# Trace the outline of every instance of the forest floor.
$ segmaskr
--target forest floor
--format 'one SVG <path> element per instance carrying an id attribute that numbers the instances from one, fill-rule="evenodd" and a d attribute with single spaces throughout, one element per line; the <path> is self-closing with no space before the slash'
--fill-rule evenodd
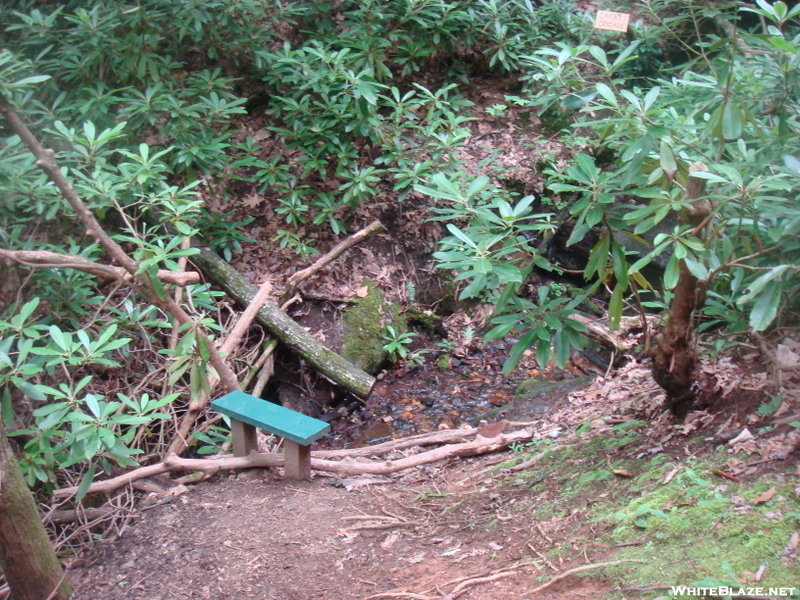
<path id="1" fill-rule="evenodd" d="M 583 598 L 647 598 L 666 595 L 670 585 L 692 585 L 701 581 L 754 586 L 797 586 L 800 579 L 800 469 L 797 464 L 800 430 L 790 424 L 800 419 L 797 397 L 769 411 L 754 390 L 765 384 L 767 374 L 724 359 L 714 366 L 720 402 L 676 425 L 659 408 L 661 398 L 646 366 L 633 361 L 606 380 L 602 377 L 560 399 L 552 411 L 536 420 L 534 441 L 500 453 L 421 466 L 389 477 L 333 478 L 317 472 L 309 482 L 282 481 L 279 470 L 235 473 L 195 486 L 152 507 L 135 510 L 116 539 L 103 540 L 72 562 L 69 577 L 76 589 L 75 599 L 199 599 L 362 600 L 383 598 L 501 600 Z M 535 589 L 566 573 L 540 593 Z"/>
<path id="2" fill-rule="evenodd" d="M 504 357 L 487 352 L 471 332 L 482 331 L 488 311 L 457 309 L 441 322 L 456 353 L 446 376 L 396 369 L 378 383 L 376 396 L 352 416 L 334 421 L 332 440 L 346 444 L 474 424 L 464 407 L 481 395 L 498 410 L 486 420 L 502 419 L 532 427 L 533 441 L 493 454 L 425 465 L 387 477 L 336 478 L 316 472 L 310 482 L 283 481 L 279 470 L 223 475 L 131 511 L 126 524 L 71 560 L 69 575 L 79 600 L 147 599 L 404 600 L 500 600 L 590 598 L 649 598 L 668 595 L 670 585 L 714 584 L 791 587 L 800 583 L 800 393 L 787 391 L 777 402 L 770 400 L 776 369 L 762 365 L 757 349 L 740 346 L 721 358 L 701 363 L 704 407 L 676 425 L 663 410 L 664 395 L 650 376 L 649 366 L 632 357 L 624 367 L 607 372 L 573 362 L 554 379 L 583 377 L 590 381 L 570 392 L 556 386 L 549 399 L 536 398 L 536 406 L 511 400 L 511 381 L 500 373 Z M 304 302 L 288 310 L 292 317 L 330 347 L 339 351 L 331 323 L 341 322 L 339 299 L 354 299 L 368 278 L 399 306 L 417 305 L 434 313 L 446 295 L 428 257 L 443 233 L 439 223 L 428 221 L 430 200 L 413 194 L 401 205 L 388 182 L 373 201 L 355 211 L 347 225 L 353 231 L 378 218 L 386 228 L 304 284 Z M 542 193 L 541 167 L 562 160 L 563 143 L 535 132 L 537 122 L 515 127 L 524 120 L 511 105 L 503 118 L 489 117 L 481 107 L 502 103 L 508 90 L 496 83 L 465 90 L 474 105 L 473 137 L 457 152 L 465 170 L 476 175 L 485 172 L 523 194 Z M 237 219 L 254 218 L 244 231 L 260 243 L 246 244 L 233 263 L 255 285 L 269 277 L 278 290 L 300 266 L 292 250 L 268 247 L 282 221 L 269 200 L 252 188 L 226 206 L 208 199 L 208 209 L 220 213 L 233 209 Z M 242 123 L 242 136 L 258 134 L 266 159 L 285 150 L 265 129 L 263 116 Z M 799 341 L 782 345 L 790 370 L 783 373 L 783 389 L 798 389 Z M 339 238 L 320 227 L 309 234 L 324 254 Z M 518 368 L 530 377 L 549 376 L 534 369 L 533 356 L 525 357 Z M 433 347 L 422 333 L 412 348 Z M 362 423 L 380 433 L 359 438 Z"/>

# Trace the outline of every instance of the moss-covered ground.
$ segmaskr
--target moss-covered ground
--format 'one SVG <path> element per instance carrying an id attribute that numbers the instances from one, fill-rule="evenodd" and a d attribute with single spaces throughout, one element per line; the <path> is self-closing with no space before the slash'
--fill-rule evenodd
<path id="1" fill-rule="evenodd" d="M 547 442 L 520 448 L 513 459 L 497 466 L 500 473 L 537 455 L 540 460 L 529 468 L 507 474 L 507 485 L 524 485 L 540 495 L 517 510 L 530 511 L 538 523 L 575 517 L 562 533 L 569 541 L 543 552 L 551 561 L 579 546 L 596 551 L 606 549 L 609 560 L 630 560 L 603 573 L 615 587 L 629 591 L 611 593 L 610 598 L 645 597 L 669 597 L 669 585 L 800 588 L 800 570 L 797 559 L 786 557 L 786 549 L 800 528 L 800 503 L 796 494 L 796 464 L 778 463 L 738 482 L 722 476 L 731 457 L 725 448 L 707 448 L 702 440 L 691 440 L 669 451 L 648 452 L 657 445 L 645 437 L 642 423 L 632 422 L 577 444 L 547 450 Z"/>

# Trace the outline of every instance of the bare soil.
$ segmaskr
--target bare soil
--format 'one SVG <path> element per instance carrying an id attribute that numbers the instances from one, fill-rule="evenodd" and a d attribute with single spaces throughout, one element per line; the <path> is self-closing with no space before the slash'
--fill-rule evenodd
<path id="1" fill-rule="evenodd" d="M 553 523 L 536 523 L 535 511 L 514 512 L 514 505 L 533 492 L 521 489 L 512 494 L 489 491 L 490 483 L 480 482 L 473 476 L 498 458 L 493 456 L 417 471 L 388 485 L 378 484 L 345 489 L 340 481 L 324 477 L 301 483 L 280 481 L 270 474 L 251 472 L 195 487 L 172 502 L 139 512 L 120 539 L 104 542 L 74 564 L 69 576 L 76 589 L 75 600 L 106 599 L 137 599 L 160 600 L 189 598 L 239 600 L 252 598 L 290 600 L 331 599 L 363 599 L 382 593 L 414 592 L 420 597 L 441 598 L 465 581 L 465 597 L 477 600 L 519 599 L 540 583 L 541 576 L 553 573 L 533 551 L 563 542 L 547 537 Z M 599 581 L 573 577 L 530 598 L 589 598 L 601 596 L 610 587 Z M 582 554 L 575 555 L 575 564 L 586 562 Z M 494 579 L 469 585 L 476 578 Z M 563 570 L 573 565 L 550 565 Z M 343 483 L 358 485 L 358 480 L 347 480 Z M 412 597 L 402 594 L 382 597 Z"/>
<path id="2" fill-rule="evenodd" d="M 620 579 L 608 580 L 603 569 L 592 569 L 565 577 L 537 594 L 534 589 L 576 567 L 614 561 L 617 548 L 600 540 L 604 526 L 588 518 L 592 504 L 607 495 L 590 486 L 578 495 L 565 495 L 568 473 L 537 479 L 523 479 L 500 463 L 531 454 L 518 448 L 495 454 L 422 466 L 385 478 L 372 476 L 338 479 L 315 472 L 312 482 L 282 481 L 279 472 L 257 470 L 220 476 L 168 499 L 164 494 L 156 505 L 136 510 L 117 536 L 95 544 L 71 563 L 69 577 L 76 590 L 75 599 L 175 599 L 376 600 L 386 598 L 433 600 L 496 600 L 597 598 L 619 589 Z M 671 466 L 693 459 L 723 443 L 732 449 L 723 476 L 750 483 L 771 475 L 795 481 L 800 436 L 787 422 L 786 414 L 800 413 L 800 404 L 788 395 L 784 415 L 759 415 L 767 380 L 761 367 L 723 360 L 703 367 L 715 375 L 705 391 L 718 400 L 709 410 L 692 413 L 685 423 L 672 423 L 662 411 L 663 395 L 651 379 L 648 365 L 632 361 L 612 378 L 598 377 L 590 386 L 571 392 L 532 425 L 538 439 L 551 438 L 554 444 L 576 448 L 612 434 L 612 426 L 636 418 L 644 421 L 642 434 L 620 445 L 594 444 L 592 453 L 566 461 L 574 474 L 625 459 L 633 473 L 618 472 L 621 483 L 647 467 L 648 457 L 662 452 Z M 621 507 L 636 493 L 620 484 L 614 487 Z M 799 559 L 790 539 L 785 560 Z M 649 592 L 625 591 L 623 598 L 638 598 Z M 744 427 L 753 432 L 752 438 L 740 435 Z M 734 457 L 746 455 L 753 457 L 745 462 Z"/>

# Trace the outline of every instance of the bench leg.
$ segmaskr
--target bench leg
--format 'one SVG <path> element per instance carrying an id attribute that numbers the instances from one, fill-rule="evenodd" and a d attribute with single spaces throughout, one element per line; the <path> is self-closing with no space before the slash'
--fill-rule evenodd
<path id="1" fill-rule="evenodd" d="M 257 450 L 257 445 L 256 428 L 251 425 L 235 419 L 231 419 L 231 429 L 232 435 L 234 456 L 239 457 L 247 457 L 253 450 Z"/>
<path id="2" fill-rule="evenodd" d="M 310 445 L 302 445 L 284 438 L 284 457 L 285 461 L 284 470 L 285 478 L 296 480 L 310 479 L 310 467 L 311 449 Z"/>

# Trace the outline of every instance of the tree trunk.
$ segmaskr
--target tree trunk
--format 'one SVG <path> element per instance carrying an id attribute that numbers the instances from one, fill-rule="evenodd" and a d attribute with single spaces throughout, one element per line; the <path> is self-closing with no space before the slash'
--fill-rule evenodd
<path id="1" fill-rule="evenodd" d="M 14 600 L 67 600 L 72 592 L 40 518 L 35 501 L 23 478 L 17 461 L 6 436 L 4 425 L 0 421 L 0 562 Z"/>
<path id="2" fill-rule="evenodd" d="M 362 399 L 367 399 L 376 381 L 374 378 L 324 346 L 281 310 L 274 302 L 268 300 L 256 315 L 256 320 L 269 330 L 284 344 L 307 361 L 312 366 L 332 380 Z M 227 294 L 243 306 L 248 306 L 257 292 L 257 288 L 220 257 L 208 249 L 201 249 L 199 253 L 189 258 L 207 277 L 225 290 Z"/>
<path id="3" fill-rule="evenodd" d="M 653 353 L 652 373 L 655 380 L 666 392 L 668 407 L 676 418 L 683 420 L 693 406 L 695 398 L 694 386 L 697 355 L 694 337 L 694 314 L 705 302 L 707 282 L 698 280 L 686 267 L 685 262 L 681 260 L 679 266 L 679 277 L 668 319 L 663 332 L 656 337 Z M 686 197 L 692 201 L 692 210 L 680 216 L 682 221 L 695 227 L 693 235 L 702 238 L 702 230 L 709 224 L 713 208 L 710 201 L 703 198 L 705 194 L 705 180 L 697 178 L 690 177 L 687 186 Z M 703 163 L 694 163 L 689 169 L 693 172 L 709 170 Z"/>

